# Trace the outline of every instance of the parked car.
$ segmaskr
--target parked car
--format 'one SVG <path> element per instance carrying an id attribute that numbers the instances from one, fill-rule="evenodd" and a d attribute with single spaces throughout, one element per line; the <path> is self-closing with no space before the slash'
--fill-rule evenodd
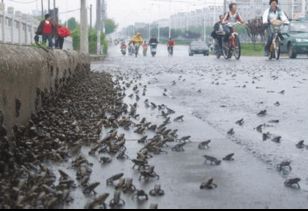
<path id="1" fill-rule="evenodd" d="M 205 42 L 201 41 L 194 41 L 190 44 L 189 49 L 189 56 L 194 56 L 196 54 L 203 54 L 205 56 L 209 56 L 209 48 L 207 44 Z"/>
<path id="2" fill-rule="evenodd" d="M 284 53 L 288 53 L 289 57 L 292 59 L 296 58 L 299 54 L 304 54 L 308 55 L 308 21 L 293 21 L 289 24 L 291 25 L 285 26 L 282 30 L 282 35 L 284 39 L 283 40 L 281 46 L 281 52 Z"/>

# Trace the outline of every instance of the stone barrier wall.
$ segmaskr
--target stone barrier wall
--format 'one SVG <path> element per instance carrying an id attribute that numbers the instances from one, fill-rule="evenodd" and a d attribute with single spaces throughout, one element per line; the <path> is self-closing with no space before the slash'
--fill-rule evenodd
<path id="1" fill-rule="evenodd" d="M 40 110 L 43 99 L 44 100 L 57 95 L 62 89 L 66 85 L 77 76 L 81 74 L 86 74 L 90 69 L 90 60 L 87 55 L 83 55 L 73 51 L 50 50 L 39 48 L 1 44 L 0 45 L 0 128 L 4 127 L 10 136 L 14 125 L 26 125 L 32 114 L 33 114 Z"/>

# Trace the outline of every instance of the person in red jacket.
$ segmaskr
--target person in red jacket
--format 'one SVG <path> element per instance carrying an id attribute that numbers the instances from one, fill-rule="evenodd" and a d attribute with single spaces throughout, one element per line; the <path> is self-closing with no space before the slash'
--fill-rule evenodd
<path id="1" fill-rule="evenodd" d="M 48 14 L 45 15 L 45 20 L 41 21 L 41 22 L 37 30 L 36 35 L 42 35 L 42 38 L 43 44 L 46 44 L 48 40 L 48 47 L 51 48 L 53 47 L 53 42 L 54 24 L 52 22 L 51 16 Z"/>
<path id="2" fill-rule="evenodd" d="M 174 51 L 175 42 L 176 41 L 171 38 L 169 38 L 169 40 L 167 44 L 167 46 L 169 54 L 170 55 L 172 56 Z"/>
<path id="3" fill-rule="evenodd" d="M 55 47 L 58 49 L 63 49 L 64 41 L 65 38 L 71 35 L 71 33 L 69 29 L 68 28 L 61 25 L 58 25 L 57 28 L 57 34 Z"/>

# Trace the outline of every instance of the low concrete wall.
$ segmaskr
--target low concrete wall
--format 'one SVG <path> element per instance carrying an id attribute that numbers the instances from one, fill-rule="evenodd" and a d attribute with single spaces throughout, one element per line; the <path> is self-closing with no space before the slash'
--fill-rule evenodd
<path id="1" fill-rule="evenodd" d="M 61 89 L 65 85 L 78 74 L 84 74 L 90 70 L 90 60 L 88 56 L 79 54 L 73 51 L 47 50 L 30 47 L 24 47 L 4 44 L 0 44 L 0 125 L 3 118 L 3 125 L 11 136 L 11 128 L 15 125 L 22 125 L 26 124 L 30 118 L 32 113 L 36 113 L 41 108 L 42 100 L 49 96 L 55 96 Z"/>
<path id="2" fill-rule="evenodd" d="M 104 55 L 90 55 L 91 62 L 98 62 L 102 61 L 107 57 Z"/>

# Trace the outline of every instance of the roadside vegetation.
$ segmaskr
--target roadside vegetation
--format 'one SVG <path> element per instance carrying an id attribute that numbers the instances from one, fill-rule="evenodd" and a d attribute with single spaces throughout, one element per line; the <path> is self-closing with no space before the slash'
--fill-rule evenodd
<path id="1" fill-rule="evenodd" d="M 111 19 L 107 19 L 105 22 L 105 28 L 106 34 L 105 33 L 101 33 L 101 37 L 100 37 L 102 48 L 102 54 L 106 55 L 108 52 L 108 41 L 106 35 L 110 34 L 114 32 L 117 28 L 118 27 L 116 23 Z M 72 32 L 73 43 L 73 47 L 75 51 L 80 49 L 80 25 L 76 20 L 75 18 L 70 18 L 67 23 L 68 26 Z M 96 50 L 97 46 L 97 37 L 96 30 L 93 28 L 89 30 L 89 50 L 90 54 L 97 54 Z"/>

